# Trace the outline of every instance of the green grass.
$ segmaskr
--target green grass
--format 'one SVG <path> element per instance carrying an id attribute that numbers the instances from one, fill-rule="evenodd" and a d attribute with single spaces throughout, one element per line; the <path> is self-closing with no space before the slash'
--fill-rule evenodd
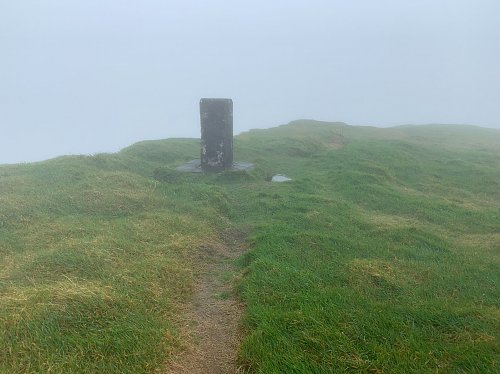
<path id="1" fill-rule="evenodd" d="M 131 156 L 131 149 L 116 155 L 100 155 L 92 157 L 66 157 L 31 165 L 3 166 L 0 172 L 0 372 L 10 373 L 39 372 L 147 372 L 159 367 L 180 344 L 176 326 L 180 305 L 189 296 L 197 273 L 195 257 L 205 241 L 217 240 L 216 230 L 225 220 L 220 211 L 224 193 L 216 186 L 185 180 L 174 185 L 161 183 L 151 178 L 155 162 L 138 144 L 135 153 L 145 152 L 138 156 Z M 167 161 L 177 162 L 168 150 L 175 147 L 177 141 L 172 141 L 172 147 L 167 146 Z M 217 224 L 205 225 L 207 221 L 220 216 Z"/>
<path id="2" fill-rule="evenodd" d="M 226 172 L 216 175 L 179 174 L 172 167 L 198 156 L 197 140 L 179 139 L 138 143 L 116 154 L 64 157 L 36 164 L 0 166 L 0 372 L 150 372 L 163 367 L 165 361 L 184 344 L 178 333 L 180 307 L 189 297 L 198 274 L 199 253 L 207 241 L 218 241 L 218 233 L 228 226 L 246 228 L 250 250 L 238 261 L 243 274 L 238 283 L 238 291 L 246 305 L 244 328 L 246 335 L 240 350 L 240 362 L 256 373 L 400 372 L 498 372 L 500 352 L 500 131 L 467 126 L 405 126 L 387 129 L 348 126 L 341 123 L 298 121 L 269 130 L 253 130 L 235 138 L 236 159 L 256 163 L 255 172 Z M 294 181 L 280 184 L 267 182 L 274 173 L 288 174 Z"/>
<path id="3" fill-rule="evenodd" d="M 250 368 L 262 373 L 371 371 L 390 372 L 497 372 L 499 359 L 500 201 L 500 133 L 462 127 L 413 127 L 371 131 L 376 134 L 363 134 L 364 128 L 337 128 L 346 135 L 344 148 L 327 150 L 329 125 L 298 123 L 273 130 L 282 143 L 289 141 L 287 157 L 274 164 L 272 157 L 269 167 L 292 176 L 296 181 L 285 185 L 244 186 L 236 195 L 245 196 L 240 222 L 255 222 L 251 249 L 242 264 L 248 269 L 240 288 L 247 305 L 247 334 L 240 355 Z M 291 142 L 286 133 L 307 127 L 313 129 L 307 141 L 301 139 Z M 475 145 L 465 146 L 469 132 L 476 134 Z M 437 144 L 431 141 L 435 133 L 446 133 Z M 301 148 L 304 153 L 293 158 L 289 150 Z M 319 142 L 315 148 L 308 142 Z"/>

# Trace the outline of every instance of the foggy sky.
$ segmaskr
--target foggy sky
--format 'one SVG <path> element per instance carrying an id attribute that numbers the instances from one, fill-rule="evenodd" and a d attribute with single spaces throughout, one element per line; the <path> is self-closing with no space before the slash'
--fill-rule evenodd
<path id="1" fill-rule="evenodd" d="M 228 97 L 234 100 L 235 132 L 278 125 L 295 119 L 306 118 L 379 126 L 433 123 L 463 123 L 500 128 L 500 0 L 303 0 L 205 1 L 181 0 L 0 0 L 0 163 L 34 161 L 65 154 L 111 152 L 140 140 L 174 137 L 200 137 L 198 104 L 201 97 Z"/>

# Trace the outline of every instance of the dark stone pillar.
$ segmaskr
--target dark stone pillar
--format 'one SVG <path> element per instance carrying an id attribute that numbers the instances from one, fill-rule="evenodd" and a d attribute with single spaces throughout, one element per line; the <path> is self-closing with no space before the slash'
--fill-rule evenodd
<path id="1" fill-rule="evenodd" d="M 231 99 L 223 99 L 201 98 L 200 103 L 201 133 L 201 167 L 203 171 L 212 171 L 216 172 L 231 168 L 233 164 L 233 104 Z"/>

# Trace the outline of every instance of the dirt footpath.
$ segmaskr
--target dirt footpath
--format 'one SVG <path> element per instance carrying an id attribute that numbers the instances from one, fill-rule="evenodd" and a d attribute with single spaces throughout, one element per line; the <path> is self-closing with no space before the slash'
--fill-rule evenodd
<path id="1" fill-rule="evenodd" d="M 222 234 L 222 243 L 206 245 L 201 250 L 202 275 L 197 285 L 193 298 L 187 306 L 185 314 L 185 325 L 182 332 L 188 347 L 167 366 L 166 372 L 174 374 L 183 373 L 197 374 L 202 373 L 206 374 L 233 373 L 240 373 L 244 371 L 237 365 L 237 353 L 241 340 L 240 321 L 243 310 L 243 305 L 234 294 L 230 278 L 234 271 L 233 260 L 240 256 L 245 250 L 243 232 L 228 230 Z"/>

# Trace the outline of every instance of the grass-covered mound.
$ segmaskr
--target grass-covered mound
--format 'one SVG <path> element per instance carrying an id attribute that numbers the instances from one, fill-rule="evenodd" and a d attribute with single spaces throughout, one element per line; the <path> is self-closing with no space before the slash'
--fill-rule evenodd
<path id="1" fill-rule="evenodd" d="M 114 155 L 99 155 L 91 157 L 63 157 L 42 163 L 0 167 L 0 373 L 46 372 L 63 373 L 83 372 L 104 373 L 147 372 L 162 366 L 171 351 L 180 344 L 176 326 L 180 306 L 189 296 L 197 273 L 196 257 L 200 248 L 217 239 L 216 231 L 226 224 L 222 206 L 226 203 L 223 190 L 216 185 L 185 179 L 174 184 L 161 182 L 152 177 L 159 165 L 178 162 L 190 157 L 197 147 L 197 141 L 172 140 L 137 145 Z"/>
<path id="2" fill-rule="evenodd" d="M 198 156 L 198 141 L 179 139 L 139 143 L 116 154 L 87 157 L 64 157 L 41 163 L 0 167 L 0 372 L 145 372 L 164 367 L 164 360 L 183 343 L 178 334 L 178 312 L 191 293 L 197 274 L 198 253 L 227 226 L 244 227 L 249 234 L 250 251 L 239 261 L 244 274 L 236 286 L 246 306 L 245 336 L 240 353 L 242 363 L 252 371 L 266 373 L 369 371 L 392 372 L 494 372 L 498 371 L 500 310 L 500 131 L 464 126 L 409 126 L 387 129 L 348 126 L 343 124 L 298 121 L 284 127 L 246 132 L 235 139 L 236 159 L 256 163 L 256 171 L 201 175 L 178 174 L 172 167 Z M 291 176 L 294 181 L 276 185 L 268 181 L 275 172 Z"/>
<path id="3" fill-rule="evenodd" d="M 242 197 L 238 221 L 253 223 L 252 248 L 243 261 L 248 271 L 241 285 L 241 292 L 247 303 L 247 337 L 242 348 L 242 356 L 249 366 L 259 372 L 342 372 L 346 370 L 392 372 L 494 372 L 498 371 L 500 299 L 500 131 L 457 126 L 402 127 L 394 129 L 369 129 L 298 122 L 288 127 L 246 134 L 240 141 L 268 160 L 268 167 L 291 176 L 296 181 L 281 185 L 245 185 L 234 195 Z M 302 134 L 291 142 L 288 136 L 296 133 Z M 344 138 L 336 141 L 333 133 L 343 134 Z M 328 145 L 342 143 L 341 148 Z M 278 148 L 280 156 L 272 157 Z"/>

